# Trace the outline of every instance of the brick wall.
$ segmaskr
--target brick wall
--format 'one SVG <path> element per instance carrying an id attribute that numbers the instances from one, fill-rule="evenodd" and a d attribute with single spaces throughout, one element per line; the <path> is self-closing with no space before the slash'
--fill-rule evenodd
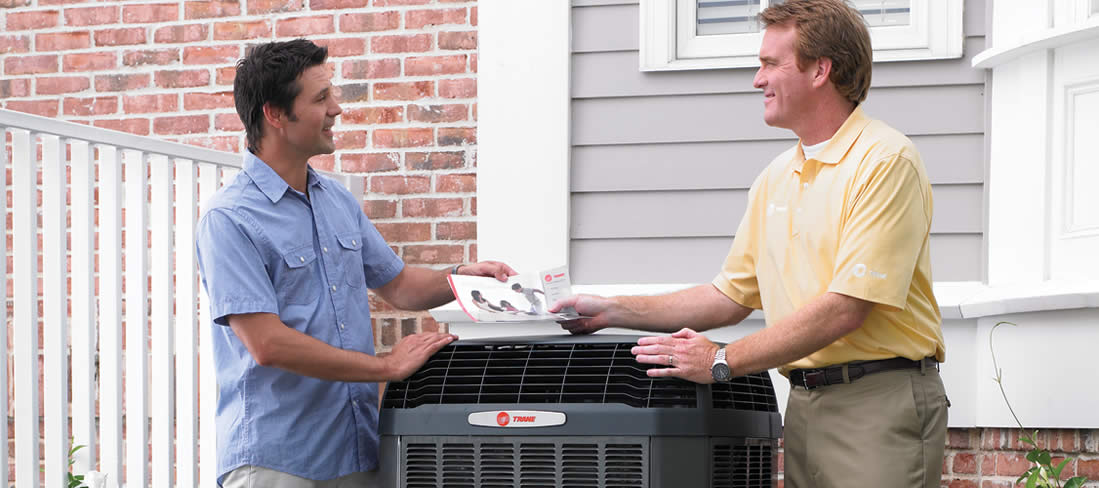
<path id="1" fill-rule="evenodd" d="M 236 153 L 245 147 L 243 129 L 232 105 L 234 63 L 244 55 L 247 46 L 264 41 L 305 37 L 328 47 L 335 84 L 342 87 L 344 111 L 336 126 L 337 153 L 313 159 L 313 167 L 365 176 L 367 192 L 362 207 L 394 249 L 410 264 L 438 267 L 477 260 L 475 223 L 477 8 L 475 0 L 259 0 L 133 2 L 53 0 L 0 0 L 0 66 L 0 97 L 4 108 Z M 395 311 L 372 297 L 377 346 L 384 352 L 403 334 L 440 328 L 428 315 Z"/>

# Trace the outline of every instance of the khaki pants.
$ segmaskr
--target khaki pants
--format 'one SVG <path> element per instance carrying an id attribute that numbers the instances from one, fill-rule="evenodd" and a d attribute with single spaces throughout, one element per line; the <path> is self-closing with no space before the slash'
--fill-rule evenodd
<path id="1" fill-rule="evenodd" d="M 310 480 L 259 466 L 243 466 L 232 471 L 226 475 L 222 483 L 222 488 L 371 488 L 367 473 L 355 473 L 342 477 L 330 480 L 318 481 Z"/>
<path id="2" fill-rule="evenodd" d="M 788 488 L 885 487 L 936 488 L 940 486 L 946 435 L 948 401 L 938 371 L 933 368 L 884 371 L 869 375 L 850 383 L 826 386 L 811 390 L 792 386 L 784 421 L 784 486 Z"/>

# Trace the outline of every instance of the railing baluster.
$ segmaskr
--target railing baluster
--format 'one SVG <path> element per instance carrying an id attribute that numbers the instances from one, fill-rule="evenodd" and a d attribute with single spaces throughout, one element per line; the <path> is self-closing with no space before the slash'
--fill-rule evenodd
<path id="1" fill-rule="evenodd" d="M 96 331 L 94 264 L 94 205 L 94 189 L 95 169 L 92 150 L 88 142 L 79 140 L 70 140 L 71 160 L 71 197 L 72 317 L 72 435 L 74 444 L 86 446 L 73 455 L 73 473 L 82 474 L 95 468 L 96 460 L 95 393 L 95 355 L 97 338 Z"/>
<path id="2" fill-rule="evenodd" d="M 7 314 L 5 309 L 5 313 L 0 314 L 0 342 L 6 346 L 0 350 L 0 362 L 5 368 L 4 374 L 0 374 L 0 404 L 9 405 L 8 388 L 8 373 L 7 369 L 8 361 L 8 332 Z M 0 226 L 0 259 L 0 273 L 3 277 L 0 281 L 0 297 L 7 301 L 7 281 L 9 277 L 7 266 L 7 226 L 5 221 L 5 225 Z M 0 426 L 0 458 L 10 460 L 8 446 L 10 434 L 6 417 Z M 0 161 L 4 168 L 10 168 L 6 140 L 8 130 L 0 125 L 0 142 L 5 142 L 0 148 Z M 7 179 L 5 173 L 4 178 L 0 178 L 0 194 L 5 197 L 4 212 L 0 212 L 6 221 L 7 213 Z M 0 488 L 9 486 L 9 468 L 5 465 L 4 469 L 0 470 Z"/>
<path id="3" fill-rule="evenodd" d="M 66 205 L 65 166 L 60 139 L 56 136 L 44 135 L 42 139 L 43 151 L 42 169 L 43 277 L 43 385 L 45 486 L 49 488 L 63 488 L 67 486 L 65 474 L 68 470 L 68 346 L 66 270 Z"/>
<path id="4" fill-rule="evenodd" d="M 14 129 L 12 133 L 13 145 L 13 209 L 14 325 L 13 329 L 15 398 L 15 476 L 21 488 L 38 488 L 39 484 L 39 459 L 38 350 L 38 346 L 37 219 L 37 179 L 35 159 L 36 148 L 28 131 Z"/>
<path id="5" fill-rule="evenodd" d="M 201 300 L 199 311 L 199 328 L 200 346 L 199 350 L 200 366 L 199 392 L 200 430 L 200 486 L 215 486 L 217 473 L 216 426 L 216 413 L 217 384 L 214 369 L 212 345 L 212 323 L 210 315 L 209 299 L 204 289 L 200 292 Z M 210 198 L 214 195 L 219 186 L 219 167 L 211 164 L 200 164 L 199 196 L 203 212 L 207 211 Z"/>
<path id="6" fill-rule="evenodd" d="M 177 485 L 181 487 L 200 486 L 197 482 L 198 467 L 197 463 L 198 429 L 197 395 L 198 391 L 196 310 L 197 298 L 197 270 L 194 241 L 198 202 L 196 193 L 197 165 L 191 160 L 177 160 L 175 185 L 176 219 L 175 245 L 176 249 L 176 315 L 175 319 L 176 341 L 176 382 L 177 400 L 176 415 Z"/>
<path id="7" fill-rule="evenodd" d="M 150 158 L 151 173 L 150 188 L 152 200 L 149 219 L 152 235 L 151 249 L 152 293 L 152 354 L 151 375 L 153 379 L 151 388 L 152 444 L 152 487 L 172 487 L 174 458 L 173 451 L 174 386 L 173 355 L 174 330 L 173 326 L 172 233 L 172 198 L 173 162 L 167 157 L 158 155 Z"/>
<path id="8" fill-rule="evenodd" d="M 116 146 L 99 146 L 99 168 L 100 224 L 99 228 L 100 252 L 100 430 L 101 455 L 100 471 L 106 474 L 107 486 L 112 487 L 121 486 L 123 477 L 122 381 L 123 377 L 122 348 L 122 210 L 121 162 Z"/>
<path id="9" fill-rule="evenodd" d="M 146 486 L 148 478 L 148 443 L 147 429 L 148 413 L 147 392 L 148 388 L 147 277 L 147 169 L 144 153 L 132 150 L 125 150 L 125 203 L 126 207 L 125 272 L 126 387 L 125 391 L 126 453 L 126 477 L 125 482 L 128 487 Z"/>

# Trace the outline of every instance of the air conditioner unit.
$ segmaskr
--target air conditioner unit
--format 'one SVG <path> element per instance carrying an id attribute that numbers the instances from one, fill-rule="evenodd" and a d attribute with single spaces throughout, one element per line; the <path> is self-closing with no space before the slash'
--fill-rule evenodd
<path id="1" fill-rule="evenodd" d="M 413 488 L 611 487 L 681 488 L 685 487 L 768 488 L 776 486 L 777 450 L 782 424 L 768 373 L 741 376 L 725 384 L 701 385 L 673 378 L 650 378 L 645 373 L 651 366 L 638 363 L 630 352 L 639 336 L 593 335 L 504 338 L 458 341 L 437 352 L 420 370 L 404 381 L 391 383 L 385 392 L 379 422 L 381 441 L 378 486 Z"/>

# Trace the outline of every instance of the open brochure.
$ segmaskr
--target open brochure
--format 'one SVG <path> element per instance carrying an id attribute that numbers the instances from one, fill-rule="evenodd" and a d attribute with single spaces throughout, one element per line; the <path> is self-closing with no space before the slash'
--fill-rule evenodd
<path id="1" fill-rule="evenodd" d="M 458 275 L 450 275 L 448 279 L 457 301 L 465 313 L 475 322 L 516 322 L 572 320 L 581 317 L 573 309 L 567 309 L 557 313 L 549 313 L 546 309 L 556 301 L 571 295 L 571 286 L 567 267 L 563 266 L 536 274 L 521 274 L 510 277 L 506 282 L 501 282 L 492 277 L 481 277 Z"/>

